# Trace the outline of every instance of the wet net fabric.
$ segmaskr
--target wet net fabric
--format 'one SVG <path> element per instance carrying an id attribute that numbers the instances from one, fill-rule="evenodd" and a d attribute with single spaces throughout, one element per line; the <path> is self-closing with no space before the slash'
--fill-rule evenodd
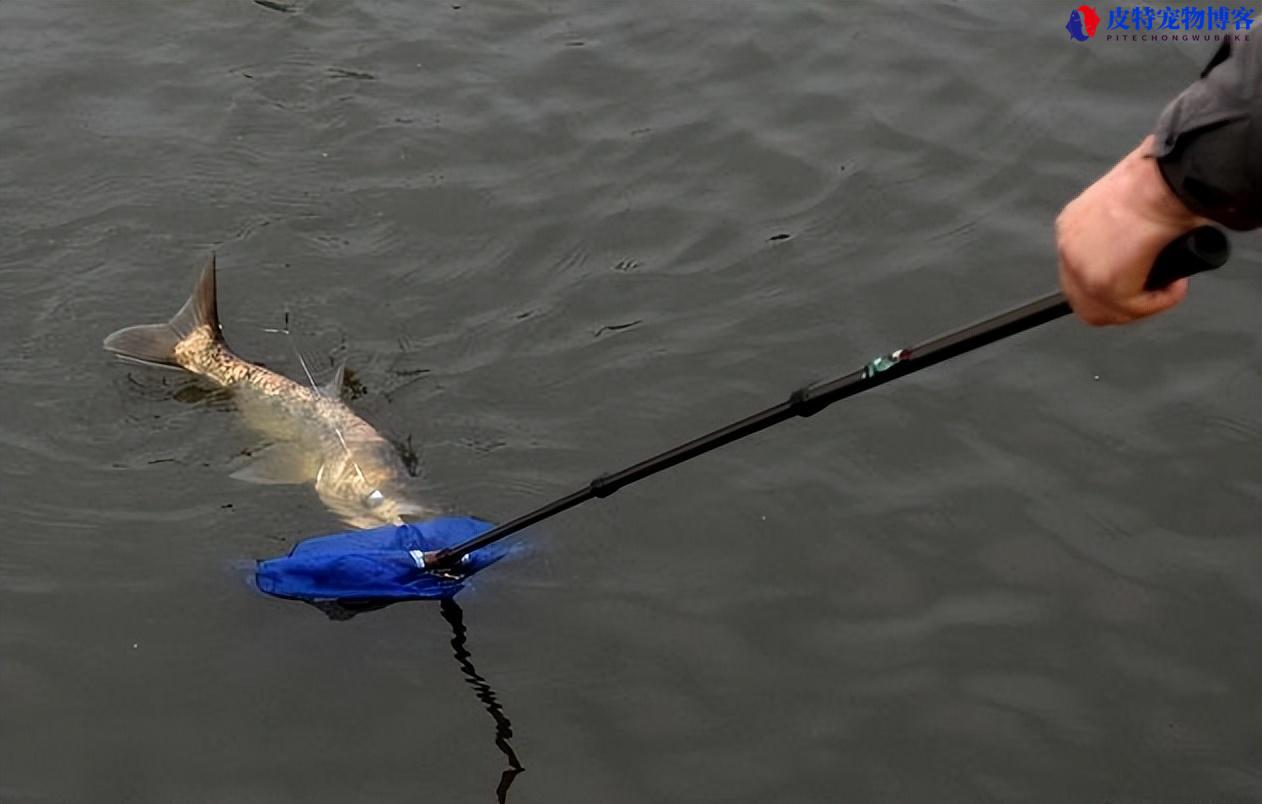
<path id="1" fill-rule="evenodd" d="M 473 552 L 452 573 L 437 573 L 421 569 L 421 553 L 455 546 L 493 527 L 491 523 L 471 517 L 444 517 L 424 522 L 375 528 L 307 539 L 296 545 L 287 556 L 259 561 L 255 571 L 255 582 L 259 590 L 273 596 L 309 601 L 349 600 L 368 601 L 388 601 L 447 598 L 458 592 L 469 576 L 494 563 L 506 554 L 507 548 L 501 545 L 492 545 Z"/>

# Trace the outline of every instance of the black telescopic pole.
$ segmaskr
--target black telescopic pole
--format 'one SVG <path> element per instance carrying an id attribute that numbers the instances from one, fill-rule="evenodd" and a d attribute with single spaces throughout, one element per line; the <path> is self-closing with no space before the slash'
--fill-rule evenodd
<path id="1" fill-rule="evenodd" d="M 793 392 L 786 401 L 614 473 L 595 478 L 586 487 L 485 532 L 457 546 L 424 554 L 425 569 L 441 569 L 459 563 L 467 554 L 592 499 L 607 497 L 625 486 L 794 417 L 812 415 L 838 401 L 1069 314 L 1071 309 L 1063 294 L 1056 292 L 924 343 L 875 358 L 860 369 L 831 381 L 805 387 Z M 1202 226 L 1170 242 L 1157 258 L 1145 286 L 1149 289 L 1163 288 L 1177 279 L 1221 267 L 1229 258 L 1230 246 L 1225 234 L 1212 226 Z"/>

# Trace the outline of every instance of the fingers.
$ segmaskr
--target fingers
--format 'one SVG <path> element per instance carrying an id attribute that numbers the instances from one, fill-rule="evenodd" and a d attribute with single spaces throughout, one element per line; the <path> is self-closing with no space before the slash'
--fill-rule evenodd
<path id="1" fill-rule="evenodd" d="M 1205 222 L 1186 209 L 1170 190 L 1154 160 L 1145 157 L 1148 139 L 1062 209 L 1055 222 L 1055 229 L 1061 287 L 1077 316 L 1090 325 L 1123 324 L 1163 312 L 1178 304 L 1187 294 L 1188 282 L 1183 279 L 1161 290 L 1147 291 L 1143 286 L 1159 254 L 1173 239 Z"/>
<path id="2" fill-rule="evenodd" d="M 1128 310 L 1136 319 L 1150 316 L 1169 310 L 1184 300 L 1188 292 L 1189 286 L 1189 279 L 1185 277 L 1180 279 L 1161 289 L 1150 291 L 1146 291 L 1141 295 L 1132 299 Z"/>
<path id="3" fill-rule="evenodd" d="M 1060 275 L 1061 287 L 1076 315 L 1086 323 L 1095 326 L 1118 325 L 1125 324 L 1164 312 L 1179 304 L 1187 295 L 1190 280 L 1183 278 L 1162 289 L 1121 295 L 1112 288 L 1102 288 L 1084 280 L 1080 274 L 1070 269 L 1062 261 Z"/>

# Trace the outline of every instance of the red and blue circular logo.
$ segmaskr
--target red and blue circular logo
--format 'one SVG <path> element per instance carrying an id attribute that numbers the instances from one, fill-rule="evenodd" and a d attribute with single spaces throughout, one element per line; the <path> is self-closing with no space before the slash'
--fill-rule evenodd
<path id="1" fill-rule="evenodd" d="M 1097 13 L 1091 6 L 1081 5 L 1070 11 L 1069 19 L 1065 27 L 1072 39 L 1081 42 L 1087 41 L 1094 36 L 1100 19 Z"/>

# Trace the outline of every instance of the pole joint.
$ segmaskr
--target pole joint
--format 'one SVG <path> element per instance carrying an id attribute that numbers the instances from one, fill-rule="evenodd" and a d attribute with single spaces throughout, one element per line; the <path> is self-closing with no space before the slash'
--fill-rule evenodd
<path id="1" fill-rule="evenodd" d="M 588 485 L 589 490 L 594 497 L 599 498 L 605 498 L 613 494 L 620 488 L 621 484 L 616 481 L 614 476 L 610 474 L 603 474 L 593 479 Z"/>
<path id="2" fill-rule="evenodd" d="M 815 398 L 813 386 L 806 386 L 793 391 L 788 400 L 789 409 L 795 416 L 808 417 L 814 415 L 826 407 L 825 403 Z"/>

